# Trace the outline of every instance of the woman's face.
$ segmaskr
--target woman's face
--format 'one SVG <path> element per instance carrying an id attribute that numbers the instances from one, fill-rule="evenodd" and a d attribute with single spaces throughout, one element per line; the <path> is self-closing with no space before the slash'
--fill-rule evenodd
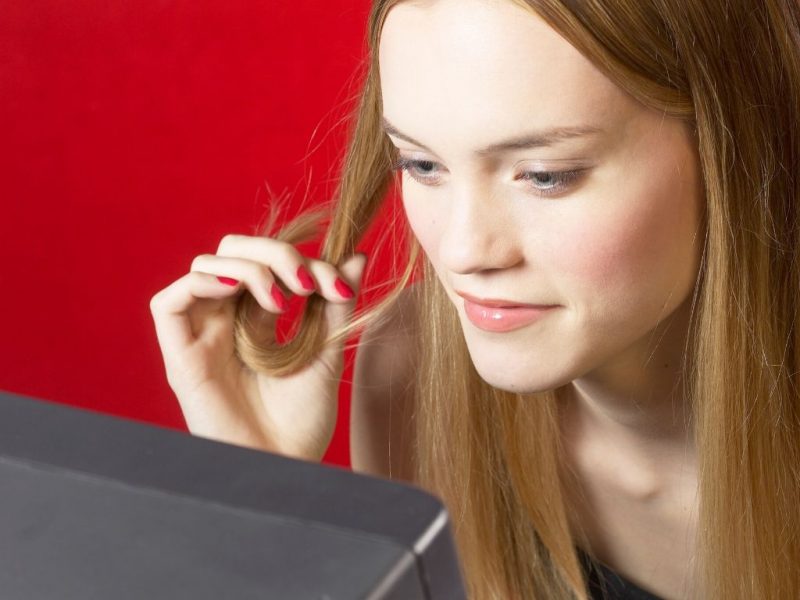
<path id="1" fill-rule="evenodd" d="M 378 49 L 384 117 L 400 158 L 413 161 L 402 177 L 403 201 L 411 227 L 457 309 L 471 356 L 478 373 L 493 386 L 512 391 L 529 392 L 555 388 L 626 357 L 690 296 L 699 270 L 702 188 L 697 154 L 687 126 L 643 106 L 615 85 L 539 17 L 507 1 L 441 0 L 433 2 L 401 2 L 389 12 Z M 456 292 L 529 304 L 556 305 L 535 321 L 507 332 L 489 331 L 474 324 L 465 313 L 464 299 Z M 546 140 L 524 147 L 486 149 L 507 141 L 540 133 Z M 552 128 L 567 128 L 584 133 L 550 137 Z"/>

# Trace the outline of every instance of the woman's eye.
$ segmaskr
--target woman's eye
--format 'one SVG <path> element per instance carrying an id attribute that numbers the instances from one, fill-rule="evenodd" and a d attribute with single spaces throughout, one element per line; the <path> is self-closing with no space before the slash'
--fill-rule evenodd
<path id="1" fill-rule="evenodd" d="M 524 172 L 517 178 L 530 181 L 536 192 L 542 195 L 554 195 L 566 189 L 570 184 L 574 182 L 583 171 L 582 169 L 567 171 L 532 171 Z"/>
<path id="2" fill-rule="evenodd" d="M 564 190 L 582 173 L 583 169 L 567 171 L 525 171 L 515 178 L 530 182 L 530 186 L 536 194 L 544 196 L 554 195 Z M 437 163 L 429 160 L 414 160 L 399 157 L 393 165 L 393 170 L 406 171 L 415 180 L 425 185 L 433 186 L 438 185 L 437 176 Z"/>
<path id="3" fill-rule="evenodd" d="M 437 185 L 433 180 L 433 174 L 436 164 L 435 162 L 426 160 L 413 160 L 400 157 L 397 159 L 392 170 L 407 171 L 410 176 L 421 183 L 428 185 Z"/>

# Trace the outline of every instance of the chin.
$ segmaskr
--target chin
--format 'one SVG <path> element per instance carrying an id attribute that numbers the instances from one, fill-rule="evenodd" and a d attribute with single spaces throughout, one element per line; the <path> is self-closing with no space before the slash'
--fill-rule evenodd
<path id="1" fill-rule="evenodd" d="M 530 368 L 525 365 L 502 364 L 492 361 L 484 361 L 476 360 L 473 356 L 473 364 L 480 377 L 492 387 L 512 393 L 529 394 L 550 391 L 558 388 L 573 380 L 572 376 L 563 376 L 553 371 L 538 373 L 532 373 Z"/>

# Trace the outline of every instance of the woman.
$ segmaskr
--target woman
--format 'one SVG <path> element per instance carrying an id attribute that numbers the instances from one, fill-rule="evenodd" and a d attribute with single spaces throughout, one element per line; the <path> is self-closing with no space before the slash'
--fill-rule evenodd
<path id="1" fill-rule="evenodd" d="M 216 255 L 198 256 L 189 273 L 154 296 L 151 306 L 169 378 L 192 433 L 314 460 L 322 458 L 334 429 L 343 340 L 365 325 L 354 381 L 353 467 L 380 474 L 386 465 L 408 465 L 408 478 L 437 493 L 448 505 L 471 598 L 586 598 L 598 592 L 585 572 L 605 572 L 609 588 L 637 598 L 800 598 L 800 351 L 795 323 L 800 285 L 798 214 L 800 158 L 800 7 L 792 0 L 687 3 L 682 0 L 431 0 L 375 0 L 368 25 L 369 67 L 321 259 L 309 259 L 294 248 L 311 233 L 316 214 L 301 218 L 273 235 L 224 237 Z M 395 177 L 402 170 L 402 198 L 413 239 L 408 267 L 392 293 L 369 314 L 351 315 L 366 257 L 353 251 Z M 285 301 L 280 291 L 309 296 L 299 334 L 284 347 L 274 344 L 274 320 Z M 390 439 L 404 441 L 391 460 L 378 454 L 369 426 L 381 427 L 395 409 Z M 422 280 L 404 291 L 421 248 Z"/>

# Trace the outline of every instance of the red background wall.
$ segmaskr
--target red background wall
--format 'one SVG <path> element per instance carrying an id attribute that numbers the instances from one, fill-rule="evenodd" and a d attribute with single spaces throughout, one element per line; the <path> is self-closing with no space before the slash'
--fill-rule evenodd
<path id="1" fill-rule="evenodd" d="M 323 200 L 330 194 L 344 145 L 342 118 L 351 107 L 364 47 L 368 0 L 333 2 L 306 0 L 204 2 L 177 0 L 154 2 L 72 2 L 5 0 L 0 21 L 0 114 L 3 216 L 0 222 L 2 311 L 0 353 L 0 389 L 178 429 L 186 430 L 179 406 L 167 383 L 148 305 L 153 294 L 188 271 L 195 255 L 215 251 L 221 237 L 230 232 L 252 235 L 265 210 L 267 191 Z M 337 431 L 324 463 L 349 465 L 347 429 L 353 354 L 348 352 Z"/>

